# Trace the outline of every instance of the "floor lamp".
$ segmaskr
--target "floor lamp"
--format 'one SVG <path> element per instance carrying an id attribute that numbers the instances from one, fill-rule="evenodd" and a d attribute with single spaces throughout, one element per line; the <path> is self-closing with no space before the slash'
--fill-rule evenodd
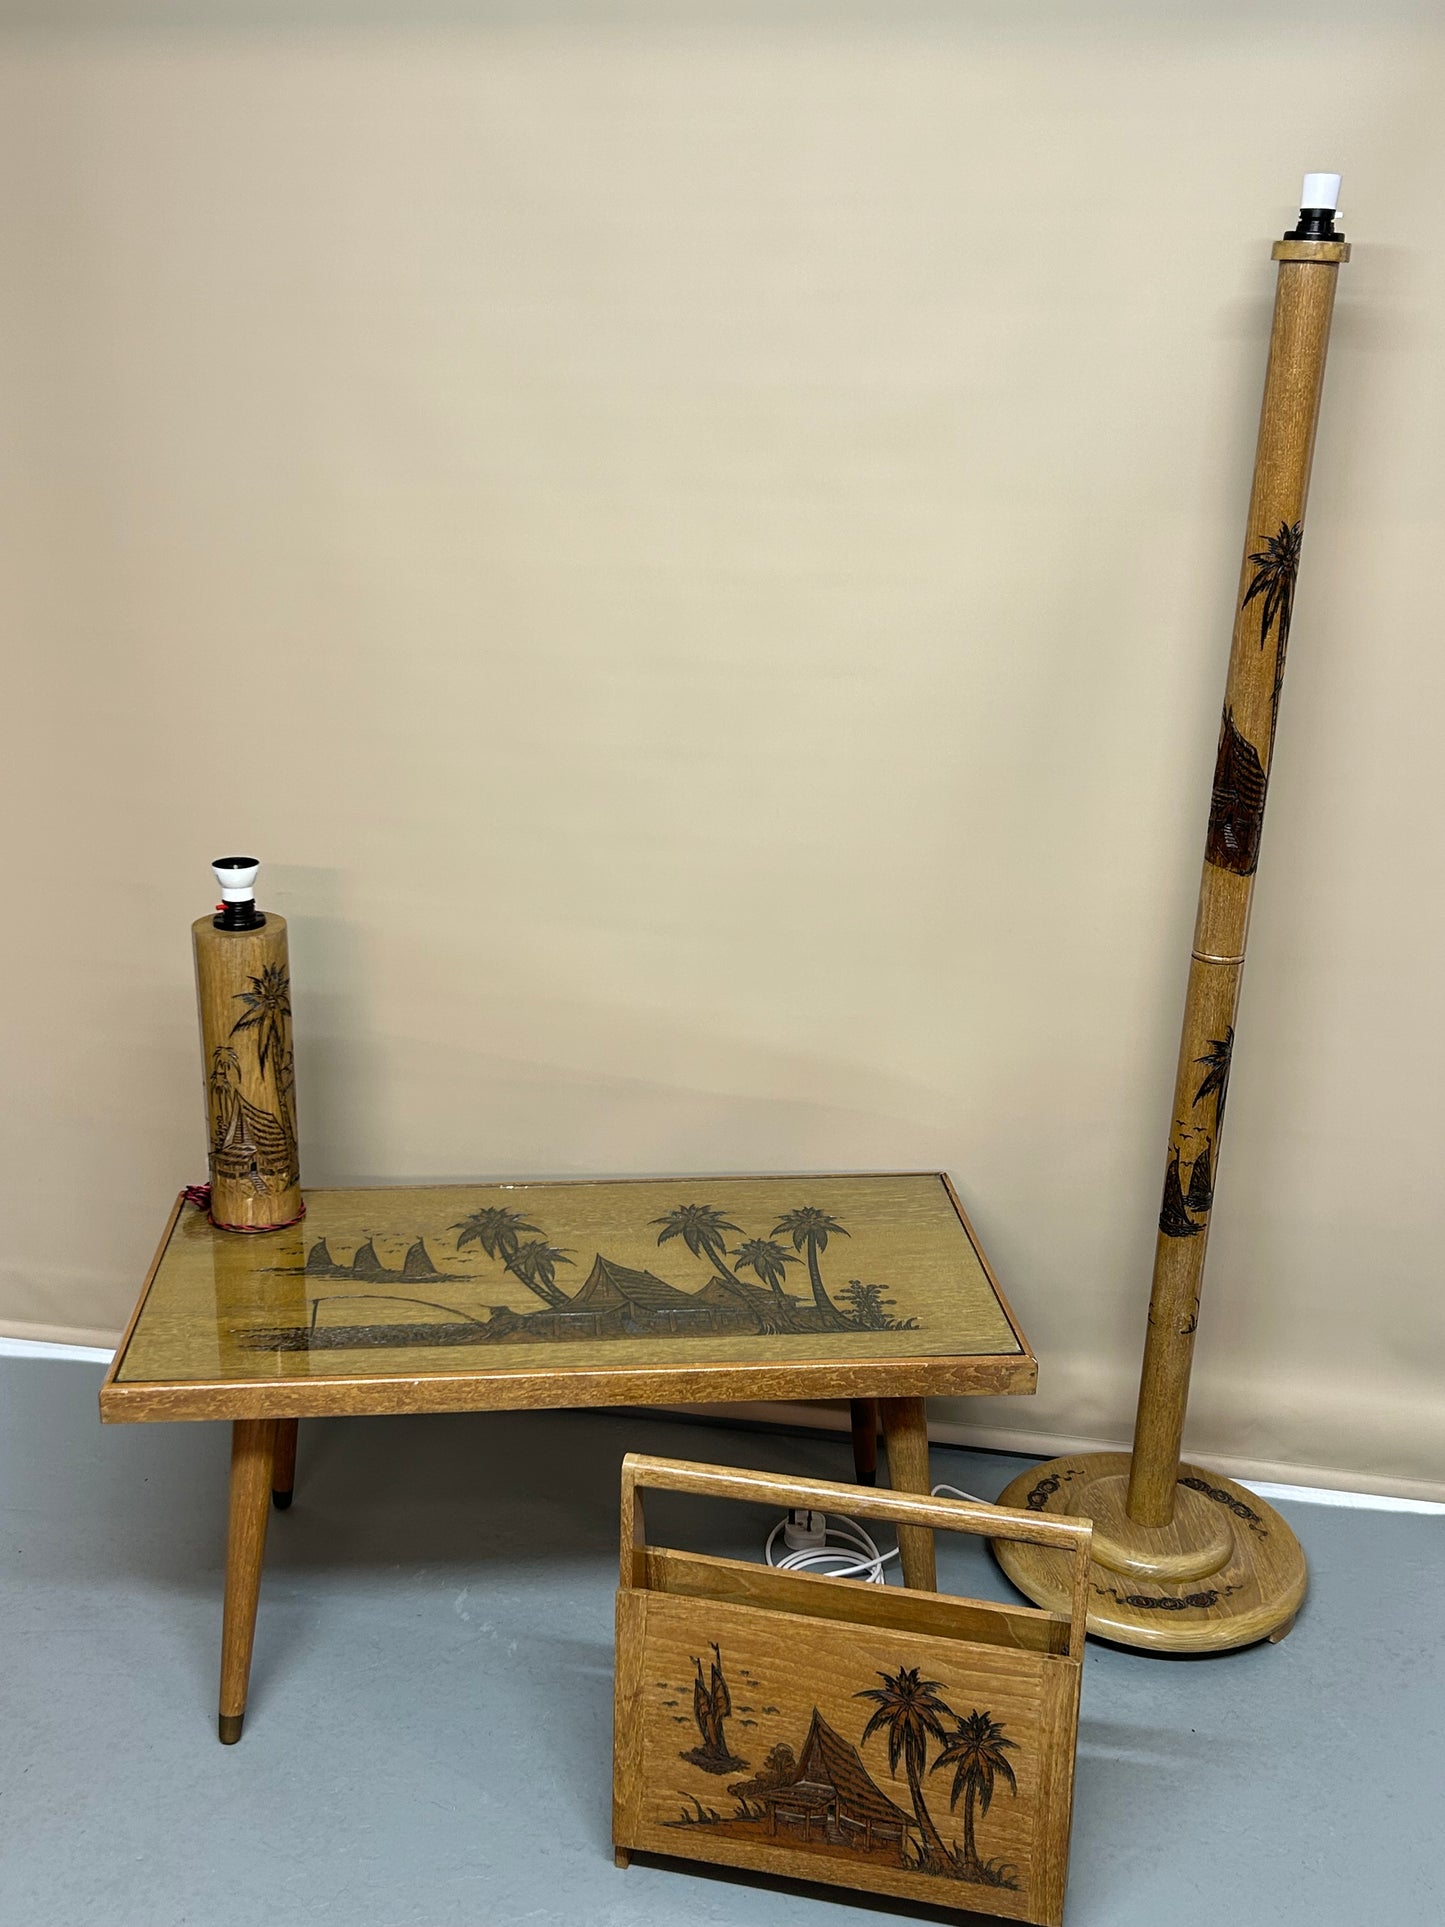
<path id="1" fill-rule="evenodd" d="M 1276 1512 L 1246 1488 L 1180 1460 L 1181 1444 L 1253 887 L 1276 729 L 1318 411 L 1339 265 L 1350 255 L 1335 226 L 1339 176 L 1306 175 L 1299 224 L 1272 249 L 1279 277 L 1184 1017 L 1133 1451 L 1065 1456 L 1021 1475 L 1001 1495 L 1000 1504 L 1094 1520 L 1088 1630 L 1126 1645 L 1173 1652 L 1221 1650 L 1285 1636 L 1305 1593 L 1306 1563 L 1297 1539 Z M 1040 1605 L 1069 1610 L 1069 1560 L 1035 1546 L 997 1542 L 995 1555 L 1018 1588 Z"/>

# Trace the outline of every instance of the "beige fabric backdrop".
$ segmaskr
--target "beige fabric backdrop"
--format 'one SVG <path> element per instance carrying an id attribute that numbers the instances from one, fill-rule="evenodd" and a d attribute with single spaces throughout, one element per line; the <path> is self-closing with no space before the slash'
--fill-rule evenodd
<path id="1" fill-rule="evenodd" d="M 91 1339 L 121 1327 L 175 1188 L 205 1171 L 187 924 L 212 901 L 207 859 L 236 846 L 266 857 L 264 900 L 292 918 L 305 1166 L 309 1180 L 942 1166 L 953 1172 L 1042 1359 L 1040 1395 L 945 1413 L 994 1437 L 1124 1439 L 1131 1421 L 1177 1031 L 1273 279 L 1268 253 L 1305 168 L 1342 167 L 1356 260 L 1344 274 L 1253 937 L 1189 1429 L 1190 1448 L 1233 1464 L 1423 1492 L 1442 1479 L 1440 1272 L 1441 631 L 1444 20 L 1431 8 L 838 4 L 70 8 L 36 3 L 0 39 L 5 365 L 6 1200 L 0 1326 Z"/>

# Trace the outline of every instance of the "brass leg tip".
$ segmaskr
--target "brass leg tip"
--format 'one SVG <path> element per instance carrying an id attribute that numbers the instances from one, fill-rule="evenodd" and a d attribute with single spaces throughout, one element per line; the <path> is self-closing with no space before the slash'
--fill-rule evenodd
<path id="1" fill-rule="evenodd" d="M 244 1713 L 230 1715 L 222 1713 L 218 1719 L 218 1731 L 220 1743 L 224 1745 L 234 1745 L 241 1739 L 244 1720 Z"/>
<path id="2" fill-rule="evenodd" d="M 292 1503 L 295 1488 L 283 1490 L 273 1490 L 272 1495 L 272 1506 L 279 1511 L 289 1509 Z"/>

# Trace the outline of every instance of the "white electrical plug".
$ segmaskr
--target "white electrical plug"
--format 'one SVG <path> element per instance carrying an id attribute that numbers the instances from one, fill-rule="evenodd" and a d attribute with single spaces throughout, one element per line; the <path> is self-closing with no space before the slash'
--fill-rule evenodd
<path id="1" fill-rule="evenodd" d="M 793 1508 L 784 1525 L 784 1541 L 790 1551 L 819 1550 L 826 1545 L 826 1515 L 820 1510 Z"/>
<path id="2" fill-rule="evenodd" d="M 900 1556 L 896 1547 L 883 1551 L 861 1525 L 847 1518 L 830 1518 L 820 1510 L 794 1507 L 769 1533 L 763 1553 L 767 1565 L 780 1569 L 810 1572 L 836 1578 L 859 1578 L 875 1584 L 885 1584 L 885 1566 Z M 933 1486 L 933 1496 L 945 1495 L 987 1503 L 950 1485 Z M 774 1554 L 780 1536 L 787 1547 L 780 1558 Z"/>

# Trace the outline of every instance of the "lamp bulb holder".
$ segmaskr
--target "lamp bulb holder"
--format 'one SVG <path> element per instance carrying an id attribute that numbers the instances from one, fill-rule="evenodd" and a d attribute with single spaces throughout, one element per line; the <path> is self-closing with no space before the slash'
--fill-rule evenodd
<path id="1" fill-rule="evenodd" d="M 1305 174 L 1301 193 L 1300 216 L 1297 226 L 1285 235 L 1284 239 L 1333 241 L 1343 238 L 1334 224 L 1338 211 L 1341 176 L 1337 173 L 1314 172 Z"/>
<path id="2" fill-rule="evenodd" d="M 264 926 L 266 920 L 256 907 L 254 889 L 260 860 L 247 856 L 228 856 L 215 859 L 211 868 L 222 893 L 219 913 L 213 920 L 216 928 L 231 931 L 255 930 Z"/>

